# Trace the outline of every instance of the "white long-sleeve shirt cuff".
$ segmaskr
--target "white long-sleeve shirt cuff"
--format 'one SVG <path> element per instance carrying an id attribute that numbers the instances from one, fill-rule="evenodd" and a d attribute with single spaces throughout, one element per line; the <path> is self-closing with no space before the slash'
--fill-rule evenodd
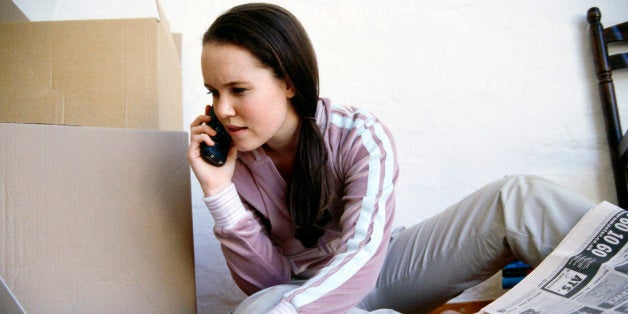
<path id="1" fill-rule="evenodd" d="M 217 227 L 226 228 L 234 225 L 239 221 L 249 215 L 247 211 L 244 207 L 240 199 L 234 184 L 231 185 L 216 195 L 203 198 L 203 199 L 213 218 Z"/>

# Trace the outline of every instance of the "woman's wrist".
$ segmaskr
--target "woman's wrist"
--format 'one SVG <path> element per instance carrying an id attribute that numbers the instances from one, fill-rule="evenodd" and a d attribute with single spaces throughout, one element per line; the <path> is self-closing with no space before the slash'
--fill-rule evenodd
<path id="1" fill-rule="evenodd" d="M 203 186 L 202 189 L 204 194 L 204 198 L 212 197 L 217 195 L 221 193 L 231 186 L 233 184 L 230 182 L 217 186 L 213 186 L 209 187 L 210 186 Z"/>
<path id="2" fill-rule="evenodd" d="M 249 213 L 244 207 L 240 199 L 234 184 L 231 183 L 229 186 L 213 196 L 205 197 L 203 199 L 213 218 L 216 226 L 226 228 L 236 224 L 240 220 L 245 218 Z"/>

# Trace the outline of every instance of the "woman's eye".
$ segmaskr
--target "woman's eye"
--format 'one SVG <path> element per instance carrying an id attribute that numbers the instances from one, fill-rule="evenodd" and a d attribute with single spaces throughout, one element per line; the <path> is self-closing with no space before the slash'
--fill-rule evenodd
<path id="1" fill-rule="evenodd" d="M 236 94 L 241 94 L 245 92 L 247 90 L 244 88 L 234 87 L 232 90 L 233 93 Z"/>
<path id="2" fill-rule="evenodd" d="M 206 93 L 209 95 L 210 95 L 215 98 L 216 97 L 218 97 L 219 93 L 218 95 L 218 91 L 214 90 L 210 90 Z"/>

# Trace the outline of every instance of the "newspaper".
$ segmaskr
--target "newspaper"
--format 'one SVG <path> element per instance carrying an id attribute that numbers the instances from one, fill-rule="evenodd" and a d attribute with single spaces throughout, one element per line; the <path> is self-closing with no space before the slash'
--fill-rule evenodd
<path id="1" fill-rule="evenodd" d="M 628 212 L 610 203 L 603 202 L 587 213 L 559 245 L 535 270 L 508 292 L 482 309 L 482 313 L 553 313 L 628 313 L 628 244 Z"/>

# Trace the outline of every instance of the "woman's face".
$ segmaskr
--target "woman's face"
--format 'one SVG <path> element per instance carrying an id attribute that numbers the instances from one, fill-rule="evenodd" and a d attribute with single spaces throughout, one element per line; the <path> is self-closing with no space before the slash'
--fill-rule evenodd
<path id="1" fill-rule="evenodd" d="M 236 45 L 208 43 L 204 45 L 201 58 L 202 72 L 205 86 L 211 93 L 213 100 L 213 108 L 218 118 L 232 137 L 235 145 L 239 151 L 251 151 L 265 144 L 275 150 L 279 151 L 296 142 L 299 118 L 290 101 L 294 94 L 293 88 L 287 86 L 284 80 L 276 78 L 271 69 L 265 66 L 253 55 L 246 49 Z"/>

